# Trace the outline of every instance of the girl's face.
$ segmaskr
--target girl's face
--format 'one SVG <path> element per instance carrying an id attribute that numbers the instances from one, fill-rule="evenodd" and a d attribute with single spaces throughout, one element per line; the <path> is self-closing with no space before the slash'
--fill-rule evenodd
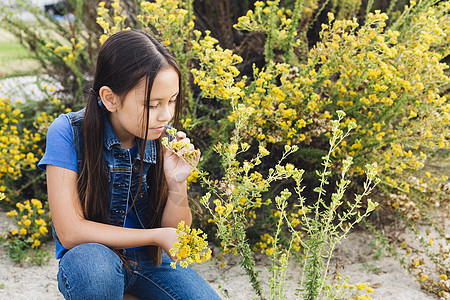
<path id="1" fill-rule="evenodd" d="M 159 71 L 154 80 L 150 95 L 148 130 L 147 140 L 154 140 L 160 137 L 165 127 L 171 120 L 174 115 L 176 102 L 179 91 L 179 81 L 178 74 L 172 66 Z M 123 148 L 130 148 L 134 146 L 135 141 L 135 137 L 145 138 L 145 128 L 142 123 L 146 114 L 146 108 L 145 77 L 135 88 L 128 92 L 123 101 L 121 106 L 111 113 L 111 123 L 118 138 L 121 142 Z"/>

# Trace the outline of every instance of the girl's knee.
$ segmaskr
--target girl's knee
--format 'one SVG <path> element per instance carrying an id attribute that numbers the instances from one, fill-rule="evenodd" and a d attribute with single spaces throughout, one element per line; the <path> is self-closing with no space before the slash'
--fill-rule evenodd
<path id="1" fill-rule="evenodd" d="M 104 245 L 93 243 L 86 243 L 73 248 L 66 253 L 61 259 L 59 264 L 58 281 L 59 289 L 66 298 L 80 298 L 82 297 L 90 299 L 119 299 L 117 295 L 123 296 L 124 282 L 123 267 L 122 262 L 118 256 L 110 249 Z"/>
<path id="2" fill-rule="evenodd" d="M 88 274 L 107 273 L 122 273 L 122 261 L 111 249 L 101 244 L 93 243 L 85 243 L 77 246 L 68 251 L 61 259 L 60 266 L 62 266 L 66 269 L 78 270 L 80 272 Z"/>

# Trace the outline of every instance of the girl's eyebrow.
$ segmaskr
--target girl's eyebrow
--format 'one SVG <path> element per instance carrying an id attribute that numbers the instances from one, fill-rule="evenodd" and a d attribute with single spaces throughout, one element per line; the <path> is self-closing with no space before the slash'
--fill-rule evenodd
<path id="1" fill-rule="evenodd" d="M 161 98 L 154 98 L 152 99 L 148 100 L 150 101 L 159 101 L 164 99 Z M 179 93 L 180 92 L 176 92 L 175 94 L 170 97 L 171 98 L 172 98 L 178 95 Z"/>

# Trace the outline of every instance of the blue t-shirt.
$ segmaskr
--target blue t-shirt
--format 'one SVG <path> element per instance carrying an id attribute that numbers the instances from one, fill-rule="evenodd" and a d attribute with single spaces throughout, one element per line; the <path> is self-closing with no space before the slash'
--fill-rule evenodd
<path id="1" fill-rule="evenodd" d="M 59 115 L 50 126 L 47 133 L 46 149 L 43 157 L 39 162 L 37 166 L 43 170 L 46 170 L 46 165 L 52 165 L 64 168 L 78 172 L 77 157 L 73 139 L 73 131 L 68 118 L 66 115 Z M 132 208 L 125 218 L 124 227 L 131 228 L 142 228 L 133 209 Z M 61 258 L 67 250 L 55 240 L 55 255 L 57 259 Z M 129 149 L 132 160 L 137 155 L 137 148 L 136 144 L 133 148 Z M 126 211 L 129 207 L 128 203 L 131 203 L 133 199 L 128 195 Z M 144 247 L 138 247 L 130 249 L 140 249 Z"/>

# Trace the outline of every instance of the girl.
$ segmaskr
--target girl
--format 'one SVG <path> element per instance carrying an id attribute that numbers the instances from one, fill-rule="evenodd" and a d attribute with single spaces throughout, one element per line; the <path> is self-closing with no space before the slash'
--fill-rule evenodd
<path id="1" fill-rule="evenodd" d="M 211 287 L 192 269 L 173 269 L 169 266 L 171 259 L 167 254 L 177 239 L 175 229 L 181 220 L 190 226 L 192 217 L 188 204 L 186 189 L 186 180 L 192 169 L 174 153 L 163 149 L 160 140 L 171 120 L 177 128 L 182 104 L 180 85 L 181 77 L 179 67 L 166 48 L 152 36 L 142 31 L 128 30 L 113 34 L 100 48 L 93 85 L 85 109 L 59 116 L 48 129 L 46 151 L 38 165 L 47 172 L 48 199 L 53 223 L 53 232 L 56 243 L 56 258 L 59 259 L 58 286 L 65 299 L 122 299 L 125 292 L 141 299 L 220 299 Z M 183 132 L 178 132 L 176 138 L 190 145 L 189 150 L 195 149 Z"/>

